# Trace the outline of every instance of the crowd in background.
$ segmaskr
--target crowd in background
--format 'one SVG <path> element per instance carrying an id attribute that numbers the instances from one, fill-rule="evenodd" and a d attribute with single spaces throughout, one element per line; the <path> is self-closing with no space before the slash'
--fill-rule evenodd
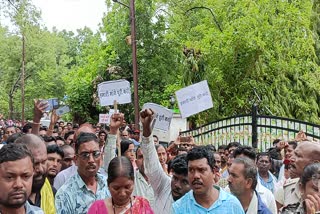
<path id="1" fill-rule="evenodd" d="M 167 145 L 160 143 L 158 137 L 152 134 L 152 123 L 155 113 L 149 108 L 140 113 L 142 131 L 126 124 L 123 114 L 112 114 L 109 126 L 85 123 L 81 125 L 63 121 L 52 111 L 49 127 L 42 126 L 40 121 L 46 105 L 35 101 L 33 121 L 22 126 L 21 122 L 1 119 L 0 180 L 0 202 L 0 213 L 59 213 L 63 214 L 82 213 L 200 213 L 258 213 L 301 213 L 314 214 L 320 212 L 320 163 L 320 144 L 307 139 L 303 132 L 299 132 L 294 140 L 288 141 L 276 139 L 267 151 L 259 152 L 254 148 L 233 141 L 227 145 L 220 145 L 218 141 L 206 146 L 195 144 L 192 136 L 185 137 L 179 136 Z"/>

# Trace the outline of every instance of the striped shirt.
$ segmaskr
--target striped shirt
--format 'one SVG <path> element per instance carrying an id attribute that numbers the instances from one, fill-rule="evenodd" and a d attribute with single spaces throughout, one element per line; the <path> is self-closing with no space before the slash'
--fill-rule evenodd
<path id="1" fill-rule="evenodd" d="M 155 204 L 155 208 L 154 210 L 155 214 L 170 214 L 171 212 L 173 200 L 171 192 L 171 179 L 163 170 L 160 164 L 156 150 L 153 141 L 152 135 L 149 137 L 142 137 L 141 149 L 142 149 L 144 160 L 145 173 L 149 179 L 149 181 L 154 191 Z"/>

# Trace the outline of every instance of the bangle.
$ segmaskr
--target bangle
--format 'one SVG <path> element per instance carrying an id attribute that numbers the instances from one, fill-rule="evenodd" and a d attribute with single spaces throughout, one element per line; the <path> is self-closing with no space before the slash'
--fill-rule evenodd
<path id="1" fill-rule="evenodd" d="M 40 123 L 38 123 L 33 121 L 33 124 L 38 125 L 42 124 Z"/>

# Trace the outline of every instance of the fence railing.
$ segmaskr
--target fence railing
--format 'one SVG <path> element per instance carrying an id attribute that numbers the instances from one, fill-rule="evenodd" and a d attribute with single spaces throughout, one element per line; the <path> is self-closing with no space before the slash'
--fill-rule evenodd
<path id="1" fill-rule="evenodd" d="M 293 140 L 298 132 L 301 130 L 305 132 L 308 138 L 315 140 L 320 140 L 320 126 L 315 124 L 310 123 L 293 119 L 273 116 L 259 115 L 258 113 L 257 106 L 252 106 L 252 113 L 245 115 L 239 115 L 218 120 L 204 125 L 192 130 L 181 132 L 181 136 L 193 136 L 197 144 L 212 144 L 217 147 L 222 144 L 227 144 L 231 142 L 239 142 L 243 145 L 248 145 L 256 148 L 260 151 L 264 151 L 272 146 L 272 142 L 276 139 Z"/>

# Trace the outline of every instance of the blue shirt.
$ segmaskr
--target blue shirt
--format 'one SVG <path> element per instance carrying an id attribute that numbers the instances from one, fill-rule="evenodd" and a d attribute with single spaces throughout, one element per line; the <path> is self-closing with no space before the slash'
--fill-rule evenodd
<path id="1" fill-rule="evenodd" d="M 40 208 L 32 205 L 31 206 L 27 200 L 25 204 L 26 214 L 44 214 L 43 210 Z"/>
<path id="2" fill-rule="evenodd" d="M 211 214 L 215 213 L 225 214 L 223 213 L 230 214 L 244 214 L 244 211 L 238 199 L 234 196 L 229 193 L 226 192 L 220 188 L 215 186 L 219 191 L 219 196 L 217 200 L 208 208 L 205 208 L 198 204 L 195 199 L 192 190 L 190 191 L 177 201 L 173 203 L 173 210 L 175 214 L 184 214 L 188 213 L 201 214 Z"/>
<path id="3" fill-rule="evenodd" d="M 87 187 L 78 173 L 73 176 L 60 188 L 56 194 L 55 198 L 55 202 L 57 214 L 86 214 L 89 208 L 93 202 L 97 200 L 101 200 L 106 198 L 111 197 L 110 193 L 107 186 L 107 178 L 104 176 L 98 173 L 96 177 L 97 179 L 97 189 L 95 194 L 89 189 Z"/>
<path id="4" fill-rule="evenodd" d="M 275 185 L 274 185 L 277 181 L 275 177 L 274 177 L 270 171 L 268 171 L 268 173 L 269 177 L 267 182 L 265 181 L 264 180 L 262 177 L 261 178 L 258 172 L 258 177 L 262 185 L 268 189 L 273 193 L 275 192 Z"/>

